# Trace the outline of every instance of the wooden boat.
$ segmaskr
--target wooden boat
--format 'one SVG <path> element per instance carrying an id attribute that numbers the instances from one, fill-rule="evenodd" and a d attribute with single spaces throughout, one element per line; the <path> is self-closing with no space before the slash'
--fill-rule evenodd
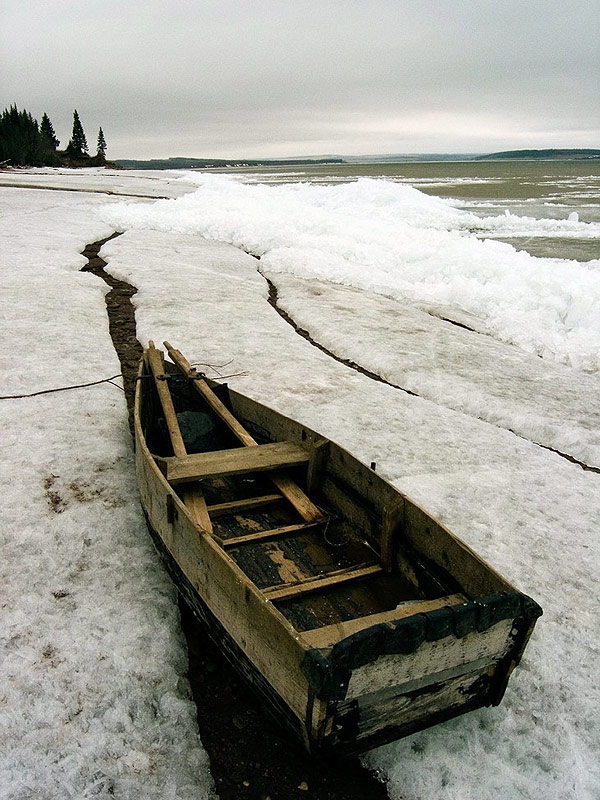
<path id="1" fill-rule="evenodd" d="M 142 502 L 151 535 L 182 595 L 235 667 L 251 681 L 281 723 L 290 728 L 311 753 L 355 754 L 482 706 L 498 704 L 542 609 L 512 586 L 447 529 L 347 451 L 312 430 L 196 372 L 180 353 L 165 342 L 172 364 L 150 343 L 141 363 L 135 407 L 137 473 Z"/>

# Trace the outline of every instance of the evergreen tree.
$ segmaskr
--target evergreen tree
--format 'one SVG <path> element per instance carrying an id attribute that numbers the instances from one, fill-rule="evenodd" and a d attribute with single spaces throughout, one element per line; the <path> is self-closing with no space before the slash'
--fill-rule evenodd
<path id="1" fill-rule="evenodd" d="M 40 125 L 40 131 L 45 145 L 48 150 L 55 151 L 61 142 L 56 136 L 53 126 L 46 112 L 44 113 Z"/>
<path id="2" fill-rule="evenodd" d="M 99 129 L 97 143 L 97 158 L 103 161 L 105 160 L 107 145 L 101 126 Z"/>
<path id="3" fill-rule="evenodd" d="M 4 110 L 0 118 L 0 162 L 7 161 L 16 166 L 39 166 L 44 164 L 44 149 L 37 121 L 25 110 L 21 111 L 14 105 Z"/>
<path id="4" fill-rule="evenodd" d="M 88 146 L 86 138 L 77 110 L 74 110 L 73 119 L 73 127 L 71 139 L 67 147 L 67 152 L 76 157 L 81 157 L 88 153 Z"/>

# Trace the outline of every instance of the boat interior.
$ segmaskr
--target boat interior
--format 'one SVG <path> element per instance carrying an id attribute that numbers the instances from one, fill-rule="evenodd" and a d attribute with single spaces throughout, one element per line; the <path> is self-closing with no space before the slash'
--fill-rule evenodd
<path id="1" fill-rule="evenodd" d="M 246 430 L 235 416 L 226 385 L 207 383 L 180 354 L 165 343 L 177 365 L 165 362 L 161 351 L 150 348 L 140 380 L 144 380 L 141 421 L 149 450 L 173 488 L 202 527 L 299 632 L 316 646 L 327 646 L 344 635 L 378 622 L 467 600 L 459 586 L 422 561 L 402 571 L 403 557 L 386 558 L 384 544 L 368 541 L 347 510 L 336 505 L 321 490 L 318 448 L 309 451 L 292 442 L 270 442 L 263 432 Z M 380 529 L 386 525 L 380 517 L 373 522 Z M 362 498 L 353 496 L 352 503 L 360 507 Z M 373 513 L 363 503 L 362 514 Z"/>

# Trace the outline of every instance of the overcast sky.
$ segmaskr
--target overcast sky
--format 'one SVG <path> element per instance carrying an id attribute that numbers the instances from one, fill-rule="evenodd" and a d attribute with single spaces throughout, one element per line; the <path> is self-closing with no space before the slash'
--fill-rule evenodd
<path id="1" fill-rule="evenodd" d="M 0 0 L 0 108 L 16 103 L 39 119 L 47 111 L 64 148 L 71 134 L 73 108 L 78 110 L 91 150 L 95 152 L 98 127 L 102 126 L 108 145 L 108 158 L 270 156 L 436 152 L 487 152 L 504 149 L 559 147 L 600 147 L 600 0 L 242 0 Z"/>

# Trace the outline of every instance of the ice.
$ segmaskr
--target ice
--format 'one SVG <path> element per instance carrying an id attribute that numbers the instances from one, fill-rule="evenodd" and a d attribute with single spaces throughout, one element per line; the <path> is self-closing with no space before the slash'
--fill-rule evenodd
<path id="1" fill-rule="evenodd" d="M 413 187 L 384 180 L 360 179 L 355 182 L 328 186 L 299 183 L 279 185 L 249 185 L 231 176 L 190 174 L 183 179 L 199 184 L 194 193 L 149 205 L 116 205 L 107 210 L 104 219 L 113 226 L 196 234 L 231 243 L 258 256 L 271 272 L 322 279 L 400 300 L 408 299 L 424 308 L 441 304 L 457 313 L 468 312 L 478 330 L 539 356 L 590 372 L 600 370 L 600 263 L 536 258 L 505 243 L 493 241 L 493 237 L 540 236 L 600 239 L 600 223 L 587 223 L 571 220 L 522 217 L 510 213 L 482 218 L 454 207 L 450 201 L 425 195 Z"/>
<path id="2" fill-rule="evenodd" d="M 594 467 L 598 451 L 598 377 L 561 363 L 566 344 L 558 326 L 545 331 L 557 343 L 544 360 L 489 335 L 459 328 L 439 318 L 454 315 L 471 328 L 491 328 L 481 309 L 497 309 L 499 330 L 507 327 L 502 298 L 519 306 L 528 337 L 539 345 L 551 291 L 575 331 L 599 301 L 593 282 L 581 293 L 575 284 L 592 269 L 582 264 L 528 258 L 497 242 L 481 242 L 462 225 L 467 218 L 449 203 L 363 182 L 329 187 L 244 185 L 240 179 L 195 177 L 201 186 L 156 174 L 157 194 L 179 198 L 158 202 L 29 189 L 0 188 L 3 258 L 5 395 L 111 375 L 119 370 L 108 338 L 101 281 L 79 272 L 81 247 L 118 227 L 126 232 L 103 247 L 109 270 L 139 287 L 134 299 L 139 340 L 169 340 L 193 361 L 226 366 L 230 384 L 321 431 L 366 461 L 433 514 L 545 609 L 501 707 L 477 711 L 375 751 L 364 759 L 385 780 L 390 798 L 408 800 L 536 800 L 540 797 L 595 800 L 600 785 L 597 669 L 600 476 L 545 448 L 551 447 Z M 184 677 L 185 658 L 173 592 L 152 551 L 139 512 L 123 400 L 117 389 L 105 384 L 92 389 L 1 403 L 5 456 L 2 464 L 4 496 L 0 717 L 2 736 L 0 794 L 14 800 L 29 797 L 204 797 L 212 791 L 208 762 L 200 744 Z M 259 270 L 276 285 L 280 305 L 323 346 L 419 396 L 371 379 L 337 361 L 304 339 L 268 304 L 269 286 Z M 424 296 L 429 273 L 434 287 L 441 283 L 443 252 L 448 255 L 447 296 Z M 106 186 L 108 178 L 100 171 L 80 177 L 87 188 Z M 76 189 L 79 172 L 47 177 Z M 385 261 L 398 236 L 397 262 Z M 375 266 L 385 286 L 370 286 Z M 531 222 L 500 215 L 516 228 Z M 461 285 L 470 306 L 455 303 Z M 399 271 L 413 293 L 398 289 Z M 579 366 L 591 363 L 578 344 Z M 561 221 L 589 233 L 585 223 Z M 539 301 L 541 322 L 531 323 Z M 567 299 L 567 275 L 575 279 Z"/>
<path id="3" fill-rule="evenodd" d="M 392 797 L 417 799 L 467 796 L 490 800 L 500 794 L 507 798 L 592 798 L 598 776 L 595 755 L 597 746 L 594 642 L 597 636 L 596 563 L 599 548 L 595 530 L 600 520 L 599 477 L 506 431 L 465 414 L 379 384 L 339 364 L 302 339 L 265 303 L 266 287 L 256 272 L 256 260 L 238 251 L 188 235 L 144 230 L 130 231 L 107 244 L 103 251 L 112 272 L 146 288 L 136 299 L 140 336 L 160 339 L 167 336 L 194 360 L 220 365 L 233 358 L 226 370 L 247 375 L 229 379 L 235 387 L 313 426 L 351 450 L 366 462 L 376 461 L 378 470 L 453 529 L 496 567 L 539 600 L 546 610 L 520 669 L 515 672 L 502 708 L 482 711 L 380 750 L 366 761 L 383 772 Z M 365 352 L 355 345 L 364 335 L 360 298 L 354 307 L 354 329 L 339 334 L 348 350 L 360 360 Z M 323 329 L 339 331 L 338 294 L 322 296 Z M 374 358 L 386 354 L 395 319 L 365 341 Z M 527 407 L 527 374 L 513 375 L 515 385 L 521 381 L 522 404 Z M 530 389 L 532 418 L 537 402 L 535 383 Z M 160 264 L 164 252 L 171 252 L 168 269 Z M 493 386 L 493 359 L 486 377 Z M 577 768 L 581 761 L 586 765 L 585 775 Z M 487 379 L 480 377 L 482 392 Z"/>

